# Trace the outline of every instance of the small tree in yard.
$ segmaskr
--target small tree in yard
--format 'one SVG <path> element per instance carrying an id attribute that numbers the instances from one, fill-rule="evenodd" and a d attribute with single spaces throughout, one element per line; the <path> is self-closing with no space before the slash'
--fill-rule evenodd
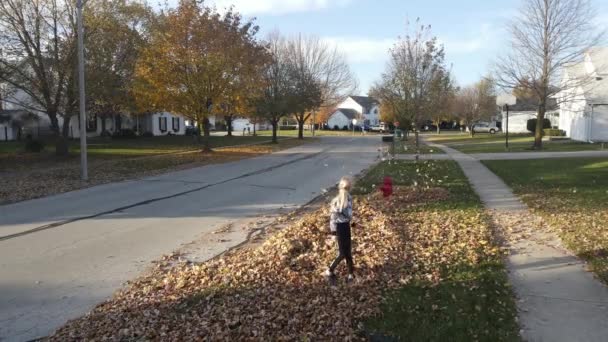
<path id="1" fill-rule="evenodd" d="M 254 54 L 258 52 L 255 38 L 258 28 L 252 21 L 244 21 L 241 16 L 231 8 L 221 14 L 197 0 L 182 0 L 176 9 L 168 8 L 158 21 L 158 25 L 152 35 L 149 46 L 142 52 L 136 67 L 137 81 L 134 89 L 141 107 L 152 107 L 158 110 L 168 110 L 185 116 L 197 123 L 204 136 L 204 151 L 209 151 L 210 123 L 209 118 L 213 107 L 235 98 L 227 95 L 242 89 L 234 84 L 245 79 L 242 64 L 248 53 Z"/>
<path id="2" fill-rule="evenodd" d="M 439 43 L 437 37 L 433 36 L 430 26 L 420 25 L 420 20 L 416 20 L 416 32 L 399 39 L 390 51 L 390 58 L 385 71 L 381 76 L 381 80 L 372 87 L 370 94 L 379 99 L 383 106 L 389 109 L 393 114 L 394 118 L 402 124 L 406 122 L 412 123 L 416 128 L 438 111 L 447 90 L 445 88 L 448 84 L 449 71 L 445 63 L 445 54 L 443 46 Z M 418 138 L 416 144 L 419 145 Z"/>
<path id="3" fill-rule="evenodd" d="M 566 83 L 558 81 L 564 68 L 573 63 L 581 61 L 585 52 L 601 40 L 604 32 L 598 33 L 594 24 L 595 13 L 589 0 L 523 0 L 523 4 L 520 10 L 508 27 L 511 34 L 511 41 L 510 52 L 503 57 L 499 58 L 496 68 L 496 73 L 498 85 L 504 88 L 517 90 L 533 96 L 538 103 L 537 121 L 544 121 L 548 99 L 565 90 L 574 88 L 589 82 L 591 78 L 579 79 L 573 79 Z M 537 125 L 535 130 L 534 149 L 542 149 L 542 125 Z"/>
<path id="4" fill-rule="evenodd" d="M 459 90 L 454 101 L 454 109 L 461 121 L 469 130 L 471 136 L 474 136 L 473 124 L 482 119 L 489 119 L 496 109 L 495 98 L 495 88 L 493 80 L 489 78 L 485 78 L 473 85 L 465 87 Z"/>
<path id="5" fill-rule="evenodd" d="M 290 100 L 293 105 L 291 112 L 298 123 L 298 137 L 302 140 L 304 124 L 311 118 L 312 111 L 317 110 L 321 107 L 332 108 L 349 95 L 357 90 L 357 81 L 352 73 L 344 55 L 316 37 L 306 37 L 299 35 L 287 41 L 287 54 L 291 76 L 295 90 L 294 97 Z"/>
<path id="6" fill-rule="evenodd" d="M 75 29 L 74 5 L 72 1 L 64 0 L 39 0 L 1 0 L 0 5 L 0 44 L 2 51 L 0 58 L 0 82 L 6 83 L 9 87 L 22 91 L 27 95 L 27 99 L 15 99 L 16 104 L 32 112 L 43 112 L 49 117 L 51 129 L 56 139 L 56 154 L 67 155 L 68 151 L 67 139 L 69 135 L 69 121 L 74 112 L 65 109 L 73 105 L 66 95 L 74 86 L 76 40 Z M 63 128 L 58 124 L 61 117 L 64 121 Z"/>
<path id="7" fill-rule="evenodd" d="M 277 144 L 277 132 L 279 121 L 290 112 L 289 105 L 290 100 L 294 95 L 293 93 L 294 89 L 291 83 L 289 62 L 287 56 L 287 47 L 285 39 L 281 37 L 279 33 L 276 32 L 269 35 L 266 44 L 266 48 L 270 56 L 270 61 L 265 66 L 262 72 L 260 86 L 251 98 L 252 104 L 256 118 L 266 119 L 272 125 L 272 142 Z"/>

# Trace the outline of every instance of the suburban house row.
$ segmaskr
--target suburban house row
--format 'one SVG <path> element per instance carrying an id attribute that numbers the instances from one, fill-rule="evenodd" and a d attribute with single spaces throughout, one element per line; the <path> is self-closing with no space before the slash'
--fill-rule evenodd
<path id="1" fill-rule="evenodd" d="M 155 112 L 136 115 L 128 115 L 124 114 L 100 117 L 96 115 L 88 114 L 86 125 L 87 137 L 101 136 L 104 131 L 110 134 L 126 129 L 155 136 L 172 135 L 186 135 L 186 127 L 196 125 L 181 115 L 168 112 Z M 0 102 L 0 141 L 16 140 L 27 134 L 34 136 L 50 134 L 50 120 L 44 112 L 28 109 L 19 104 L 28 103 L 26 94 L 22 91 L 16 91 L 11 97 Z M 353 119 L 359 119 L 359 125 L 379 125 L 379 102 L 370 97 L 358 96 L 350 96 L 340 104 L 330 117 L 328 124 L 329 128 L 340 127 L 351 127 Z M 253 129 L 253 125 L 248 118 L 235 118 L 232 123 L 233 131 L 237 133 L 248 128 Z M 77 115 L 70 118 L 68 137 L 73 138 L 80 138 L 79 119 Z M 219 122 L 218 118 L 211 116 L 209 120 L 213 129 Z M 267 124 L 256 123 L 256 130 L 269 128 Z M 59 117 L 59 127 L 63 126 L 63 118 Z"/>
<path id="2" fill-rule="evenodd" d="M 608 142 L 608 47 L 594 47 L 586 53 L 582 62 L 570 65 L 565 69 L 561 82 L 564 90 L 548 101 L 547 106 L 546 118 L 550 120 L 552 127 L 563 130 L 567 137 L 577 141 L 588 142 Z M 497 104 L 502 108 L 499 117 L 502 121 L 502 128 L 505 129 L 506 118 L 507 114 L 504 104 L 508 104 L 509 114 L 509 132 L 516 133 L 527 133 L 527 120 L 537 118 L 538 103 L 518 99 L 511 95 L 503 95 L 497 99 Z"/>

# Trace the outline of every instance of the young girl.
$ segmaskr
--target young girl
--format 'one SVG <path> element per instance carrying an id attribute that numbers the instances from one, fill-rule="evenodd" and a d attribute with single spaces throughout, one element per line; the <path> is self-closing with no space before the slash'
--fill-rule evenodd
<path id="1" fill-rule="evenodd" d="M 351 187 L 351 182 L 349 178 L 343 177 L 340 181 L 338 186 L 339 190 L 338 196 L 332 200 L 330 210 L 330 227 L 331 233 L 337 237 L 339 252 L 337 257 L 325 272 L 325 276 L 332 277 L 335 269 L 342 260 L 346 259 L 348 270 L 348 281 L 352 281 L 354 277 L 354 269 L 351 248 L 351 235 L 350 222 L 353 214 L 352 205 L 352 199 L 349 191 Z"/>

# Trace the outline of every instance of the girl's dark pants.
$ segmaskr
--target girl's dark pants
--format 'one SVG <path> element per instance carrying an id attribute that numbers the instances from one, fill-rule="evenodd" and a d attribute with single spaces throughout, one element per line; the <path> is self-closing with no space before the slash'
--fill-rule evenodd
<path id="1" fill-rule="evenodd" d="M 333 272 L 340 262 L 344 259 L 346 259 L 349 274 L 353 274 L 354 268 L 352 255 L 351 248 L 351 237 L 350 222 L 344 223 L 337 223 L 337 238 L 339 250 L 339 254 L 330 266 L 330 271 Z"/>

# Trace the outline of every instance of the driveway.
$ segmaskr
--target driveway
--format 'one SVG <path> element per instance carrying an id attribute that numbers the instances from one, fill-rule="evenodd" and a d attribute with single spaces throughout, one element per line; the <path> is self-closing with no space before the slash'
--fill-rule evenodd
<path id="1" fill-rule="evenodd" d="M 235 162 L 192 169 L 141 180 L 109 184 L 49 197 L 0 207 L 0 341 L 25 341 L 47 335 L 68 320 L 82 315 L 148 267 L 152 261 L 194 240 L 212 236 L 214 231 L 227 224 L 296 208 L 312 200 L 326 188 L 333 186 L 342 175 L 356 174 L 369 167 L 378 159 L 379 136 L 367 137 L 324 137 L 314 143 L 270 155 Z M 209 237 L 206 255 L 211 256 L 224 251 L 227 246 Z M 245 240 L 248 231 L 241 231 L 235 240 Z"/>

